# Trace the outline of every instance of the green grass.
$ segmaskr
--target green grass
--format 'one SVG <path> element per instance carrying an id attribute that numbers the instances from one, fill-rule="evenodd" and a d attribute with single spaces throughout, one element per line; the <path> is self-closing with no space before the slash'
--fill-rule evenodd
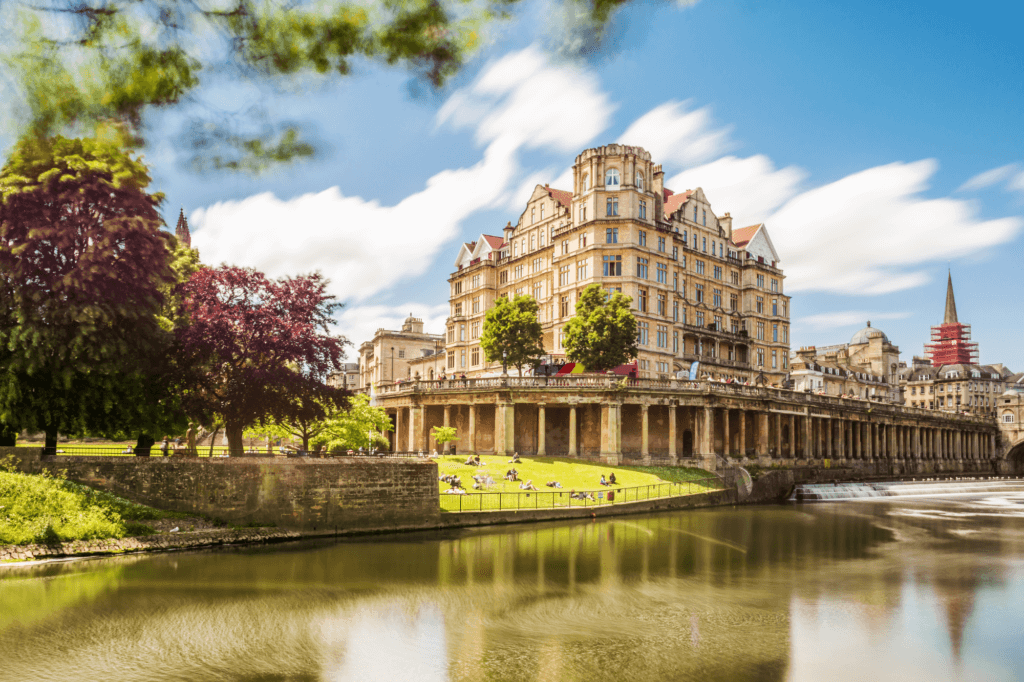
<path id="1" fill-rule="evenodd" d="M 518 465 L 508 463 L 509 457 L 481 456 L 481 466 L 465 465 L 466 455 L 436 457 L 440 474 L 458 475 L 468 494 L 464 496 L 444 494 L 450 484 L 439 481 L 442 511 L 516 509 L 607 504 L 607 492 L 616 491 L 615 503 L 637 501 L 659 497 L 699 493 L 718 488 L 716 479 L 709 480 L 710 473 L 699 469 L 664 467 L 608 466 L 567 458 L 537 458 L 523 457 Z M 473 489 L 473 474 L 490 473 L 495 485 L 482 490 Z M 568 497 L 572 490 L 593 492 L 594 500 L 583 501 Z M 513 465 L 519 473 L 519 482 L 506 481 L 503 476 Z M 530 481 L 540 490 L 528 493 L 520 489 L 520 482 Z M 608 478 L 614 473 L 616 486 L 602 486 L 599 481 L 602 475 Z M 562 485 L 561 489 L 548 488 L 545 483 L 556 480 Z"/>
<path id="2" fill-rule="evenodd" d="M 0 544 L 20 545 L 24 544 L 117 538 L 155 533 L 153 529 L 141 521 L 185 516 L 177 513 L 161 511 L 62 479 L 45 475 L 33 475 L 0 471 Z"/>

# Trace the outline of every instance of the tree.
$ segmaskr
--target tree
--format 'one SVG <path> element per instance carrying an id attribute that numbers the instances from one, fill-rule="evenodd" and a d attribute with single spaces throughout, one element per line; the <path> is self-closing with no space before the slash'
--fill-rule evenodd
<path id="1" fill-rule="evenodd" d="M 262 428 L 253 427 L 254 432 L 285 438 L 295 437 L 301 440 L 302 450 L 309 451 L 311 441 L 327 431 L 335 418 L 339 416 L 339 411 L 349 405 L 348 391 L 338 390 L 326 404 L 313 401 L 296 401 L 290 413 L 281 418 L 268 421 Z"/>
<path id="2" fill-rule="evenodd" d="M 434 426 L 432 429 L 432 435 L 438 447 L 443 451 L 445 444 L 457 440 L 457 435 L 456 428 L 452 426 Z"/>
<path id="3" fill-rule="evenodd" d="M 487 0 L 477 3 L 443 3 L 436 0 L 404 0 L 296 2 L 236 0 L 43 0 L 20 4 L 21 23 L 5 27 L 14 34 L 4 68 L 20 86 L 26 132 L 45 137 L 68 129 L 117 128 L 128 146 L 142 145 L 146 108 L 169 107 L 195 100 L 199 89 L 224 79 L 292 87 L 345 76 L 359 59 L 407 67 L 437 88 L 454 75 L 482 42 L 479 35 L 492 22 L 510 17 L 517 0 Z M 241 116 L 224 113 L 190 121 L 184 133 L 195 154 L 196 167 L 259 170 L 271 164 L 312 155 L 315 149 L 301 139 L 297 127 L 273 122 L 260 111 Z M 589 49 L 599 40 L 611 14 L 627 0 L 564 1 Z"/>
<path id="4" fill-rule="evenodd" d="M 484 351 L 485 359 L 490 362 L 500 362 L 504 359 L 507 364 L 517 368 L 521 377 L 523 366 L 539 358 L 545 352 L 542 341 L 542 328 L 538 319 L 539 305 L 530 295 L 520 295 L 510 301 L 505 297 L 498 298 L 492 308 L 486 313 L 480 344 Z"/>
<path id="5" fill-rule="evenodd" d="M 568 360 L 582 364 L 589 370 L 604 371 L 628 362 L 637 356 L 637 322 L 630 310 L 631 298 L 618 291 L 610 295 L 598 284 L 592 284 L 583 291 L 576 305 L 575 314 L 564 327 L 564 344 Z"/>
<path id="6" fill-rule="evenodd" d="M 274 280 L 255 270 L 223 265 L 217 268 L 200 268 L 181 288 L 183 312 L 189 323 L 176 330 L 177 351 L 182 359 L 183 401 L 188 414 L 201 421 L 213 413 L 223 418 L 231 455 L 243 454 L 243 430 L 259 421 L 292 419 L 300 410 L 309 410 L 321 419 L 327 414 L 325 406 L 337 402 L 343 392 L 326 384 L 328 376 L 339 369 L 348 340 L 330 334 L 329 327 L 340 304 L 326 292 L 327 281 L 319 274 Z"/>
<path id="7" fill-rule="evenodd" d="M 0 325 L 0 421 L 8 426 L 45 432 L 47 448 L 55 446 L 58 432 L 114 432 L 129 427 L 150 428 L 175 422 L 180 416 L 158 377 L 164 369 L 171 336 L 157 321 L 165 303 L 164 292 L 175 279 L 171 264 L 173 237 L 159 228 L 164 224 L 157 210 L 164 197 L 144 191 L 150 181 L 145 166 L 107 139 L 22 139 L 0 173 Z"/>
<path id="8" fill-rule="evenodd" d="M 350 449 L 355 450 L 362 447 L 368 450 L 373 447 L 387 447 L 389 443 L 385 435 L 393 430 L 392 423 L 385 410 L 369 405 L 370 397 L 364 394 L 352 396 L 348 409 L 337 413 L 325 422 L 322 432 L 312 440 L 315 448 L 325 444 L 329 452 L 344 452 Z"/>

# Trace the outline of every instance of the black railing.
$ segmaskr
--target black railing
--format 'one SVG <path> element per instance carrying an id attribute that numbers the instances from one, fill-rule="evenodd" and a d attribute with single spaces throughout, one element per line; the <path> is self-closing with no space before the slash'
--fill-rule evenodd
<path id="1" fill-rule="evenodd" d="M 185 447 L 175 447 L 172 443 L 165 451 L 160 442 L 148 448 L 136 453 L 137 448 L 133 445 L 124 446 L 110 445 L 59 445 L 51 448 L 41 447 L 43 456 L 59 455 L 64 456 L 123 456 L 127 457 L 136 455 L 158 457 L 162 456 L 183 457 L 227 457 L 231 454 L 228 446 L 198 446 L 193 453 Z M 384 451 L 366 452 L 354 451 L 321 453 L 317 451 L 288 448 L 274 447 L 269 451 L 266 446 L 245 448 L 240 456 L 249 457 L 294 457 L 315 458 L 326 457 L 331 458 L 352 456 L 359 457 L 398 458 L 428 458 L 430 454 L 422 452 L 394 452 Z"/>

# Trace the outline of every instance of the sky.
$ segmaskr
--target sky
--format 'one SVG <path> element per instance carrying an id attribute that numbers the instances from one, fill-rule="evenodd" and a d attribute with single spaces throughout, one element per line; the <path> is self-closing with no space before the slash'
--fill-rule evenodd
<path id="1" fill-rule="evenodd" d="M 931 326 L 942 321 L 947 272 L 952 272 L 960 321 L 971 324 L 983 363 L 1001 363 L 1024 372 L 1024 113 L 1024 7 L 1012 3 L 880 2 L 841 3 L 714 0 L 669 3 L 639 2 L 618 13 L 599 47 L 551 0 L 527 0 L 514 21 L 489 28 L 482 48 L 455 79 L 438 91 L 399 68 L 356 63 L 352 75 L 326 86 L 279 91 L 235 81 L 209 82 L 201 93 L 202 105 L 239 113 L 261 105 L 276 120 L 296 121 L 315 137 L 317 157 L 262 175 L 190 171 L 179 133 L 188 111 L 155 112 L 147 118 L 153 188 L 168 195 L 163 214 L 171 230 L 183 207 L 203 262 L 253 266 L 277 277 L 321 270 L 344 305 L 338 327 L 357 347 L 379 327 L 398 329 L 409 312 L 425 319 L 428 331 L 441 333 L 447 313 L 448 279 L 461 243 L 516 222 L 535 183 L 569 190 L 573 159 L 584 149 L 614 142 L 643 146 L 665 169 L 666 186 L 677 191 L 701 186 L 718 214 L 732 212 L 735 227 L 764 222 L 782 260 L 791 307 L 793 348 L 846 342 L 869 320 L 900 347 L 904 361 L 922 353 Z"/>

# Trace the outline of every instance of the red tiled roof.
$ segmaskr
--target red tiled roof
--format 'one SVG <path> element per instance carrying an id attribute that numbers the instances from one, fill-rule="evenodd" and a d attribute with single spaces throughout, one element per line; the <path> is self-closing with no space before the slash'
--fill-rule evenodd
<path id="1" fill-rule="evenodd" d="M 757 224 L 750 226 L 737 229 L 732 231 L 732 240 L 735 245 L 739 247 L 746 245 L 753 237 L 762 224 Z"/>
<path id="2" fill-rule="evenodd" d="M 684 192 L 677 194 L 671 194 L 670 190 L 665 191 L 671 195 L 665 197 L 664 204 L 664 213 L 666 216 L 670 216 L 676 212 L 690 197 L 692 193 L 692 190 L 687 190 Z"/>
<path id="3" fill-rule="evenodd" d="M 545 187 L 550 196 L 560 203 L 563 206 L 571 209 L 572 196 L 571 192 Z"/>
<path id="4" fill-rule="evenodd" d="M 497 236 L 483 235 L 483 237 L 492 248 L 493 249 L 500 249 L 504 243 L 504 238 Z"/>

